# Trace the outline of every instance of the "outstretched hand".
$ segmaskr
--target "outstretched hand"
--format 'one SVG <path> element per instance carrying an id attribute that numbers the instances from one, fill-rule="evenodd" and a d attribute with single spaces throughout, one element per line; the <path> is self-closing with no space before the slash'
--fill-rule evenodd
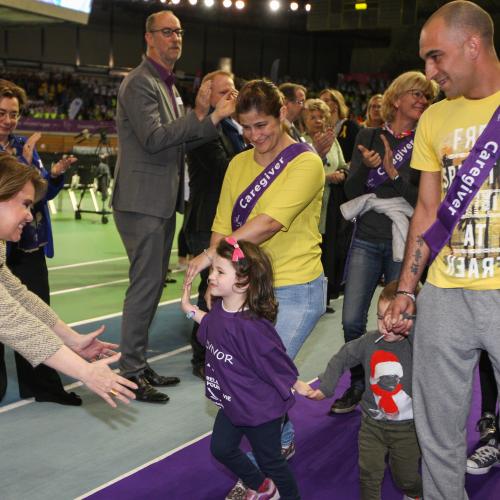
<path id="1" fill-rule="evenodd" d="M 82 357 L 88 360 L 95 360 L 104 357 L 108 357 L 117 353 L 113 350 L 119 347 L 117 344 L 100 341 L 97 337 L 103 333 L 105 329 L 104 324 L 96 330 L 85 335 L 78 334 L 77 341 L 75 344 L 71 345 L 72 350 L 74 351 Z"/>
<path id="2" fill-rule="evenodd" d="M 124 403 L 129 403 L 131 399 L 135 399 L 135 395 L 130 389 L 137 389 L 137 385 L 125 378 L 115 373 L 110 369 L 109 364 L 117 362 L 122 354 L 118 353 L 110 357 L 95 362 L 89 365 L 87 373 L 81 380 L 90 390 L 94 392 L 107 402 L 110 406 L 115 407 L 117 406 L 114 399 L 120 400 Z"/>

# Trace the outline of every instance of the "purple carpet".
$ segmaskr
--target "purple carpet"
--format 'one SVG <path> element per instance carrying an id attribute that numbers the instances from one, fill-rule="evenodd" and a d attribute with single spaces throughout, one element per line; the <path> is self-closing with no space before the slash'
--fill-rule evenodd
<path id="1" fill-rule="evenodd" d="M 357 435 L 360 423 L 360 410 L 346 415 L 326 416 L 332 400 L 316 402 L 297 396 L 297 403 L 289 414 L 296 428 L 297 453 L 290 463 L 296 477 L 303 500 L 355 500 L 359 498 L 357 455 Z M 209 449 L 210 436 L 88 497 L 92 499 L 135 500 L 139 499 L 198 500 L 222 500 L 236 479 L 212 458 Z M 500 469 L 493 468 L 486 476 L 466 476 L 466 486 L 471 500 L 497 500 L 500 496 Z M 469 449 L 474 449 L 478 436 L 474 428 L 480 412 L 480 395 L 477 375 L 475 381 L 472 409 L 468 425 L 469 437 L 468 441 Z M 403 494 L 397 490 L 387 470 L 381 497 L 385 500 L 401 500 Z M 343 377 L 337 389 L 337 396 L 345 391 L 349 379 L 348 375 Z"/>

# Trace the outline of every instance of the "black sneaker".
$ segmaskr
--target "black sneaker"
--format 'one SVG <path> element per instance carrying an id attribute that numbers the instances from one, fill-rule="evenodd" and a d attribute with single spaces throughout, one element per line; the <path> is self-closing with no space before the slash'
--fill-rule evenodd
<path id="1" fill-rule="evenodd" d="M 336 400 L 333 404 L 330 411 L 332 413 L 340 414 L 352 412 L 356 407 L 360 401 L 364 391 L 365 390 L 357 387 L 349 387 L 345 392 L 342 397 Z"/>
<path id="2" fill-rule="evenodd" d="M 466 467 L 467 473 L 475 475 L 482 475 L 488 473 L 492 467 L 500 465 L 500 452 L 498 448 L 498 444 L 494 438 L 489 443 L 479 448 L 468 458 Z"/>
<path id="3" fill-rule="evenodd" d="M 481 443 L 487 443 L 491 439 L 496 437 L 497 430 L 496 423 L 495 415 L 489 412 L 484 412 L 481 416 L 476 425 L 476 429 L 480 435 L 479 439 Z"/>

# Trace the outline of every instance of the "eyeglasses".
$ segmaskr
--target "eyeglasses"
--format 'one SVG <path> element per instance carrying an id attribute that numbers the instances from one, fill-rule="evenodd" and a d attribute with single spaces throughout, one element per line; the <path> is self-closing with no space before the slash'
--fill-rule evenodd
<path id="1" fill-rule="evenodd" d="M 18 112 L 8 112 L 4 110 L 0 110 L 0 120 L 2 120 L 6 118 L 8 115 L 11 120 L 18 120 L 20 116 L 20 113 Z"/>
<path id="2" fill-rule="evenodd" d="M 295 100 L 293 101 L 296 105 L 297 104 L 301 106 L 303 106 L 305 102 L 305 100 Z"/>
<path id="3" fill-rule="evenodd" d="M 175 29 L 167 28 L 159 28 L 161 29 L 150 30 L 150 33 L 161 32 L 161 33 L 164 37 L 169 38 L 175 33 L 178 37 L 182 37 L 185 33 L 185 30 L 180 28 Z"/>
<path id="4" fill-rule="evenodd" d="M 415 89 L 410 89 L 405 92 L 411 94 L 414 98 L 420 100 L 424 98 L 428 101 L 432 101 L 433 100 L 433 96 L 427 93 L 422 92 L 421 90 Z"/>

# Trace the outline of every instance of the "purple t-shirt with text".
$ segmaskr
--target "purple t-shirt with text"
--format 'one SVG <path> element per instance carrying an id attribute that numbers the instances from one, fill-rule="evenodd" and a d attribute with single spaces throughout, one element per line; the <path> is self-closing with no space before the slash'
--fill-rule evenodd
<path id="1" fill-rule="evenodd" d="M 283 344 L 272 323 L 264 319 L 251 317 L 247 312 L 228 312 L 223 309 L 221 299 L 213 304 L 212 310 L 203 319 L 197 334 L 199 342 L 206 347 L 205 373 L 206 377 L 206 396 L 222 409 L 233 424 L 239 426 L 256 426 L 283 416 L 293 405 L 295 401 L 291 388 L 297 380 L 298 372 L 293 362 L 287 355 Z"/>

